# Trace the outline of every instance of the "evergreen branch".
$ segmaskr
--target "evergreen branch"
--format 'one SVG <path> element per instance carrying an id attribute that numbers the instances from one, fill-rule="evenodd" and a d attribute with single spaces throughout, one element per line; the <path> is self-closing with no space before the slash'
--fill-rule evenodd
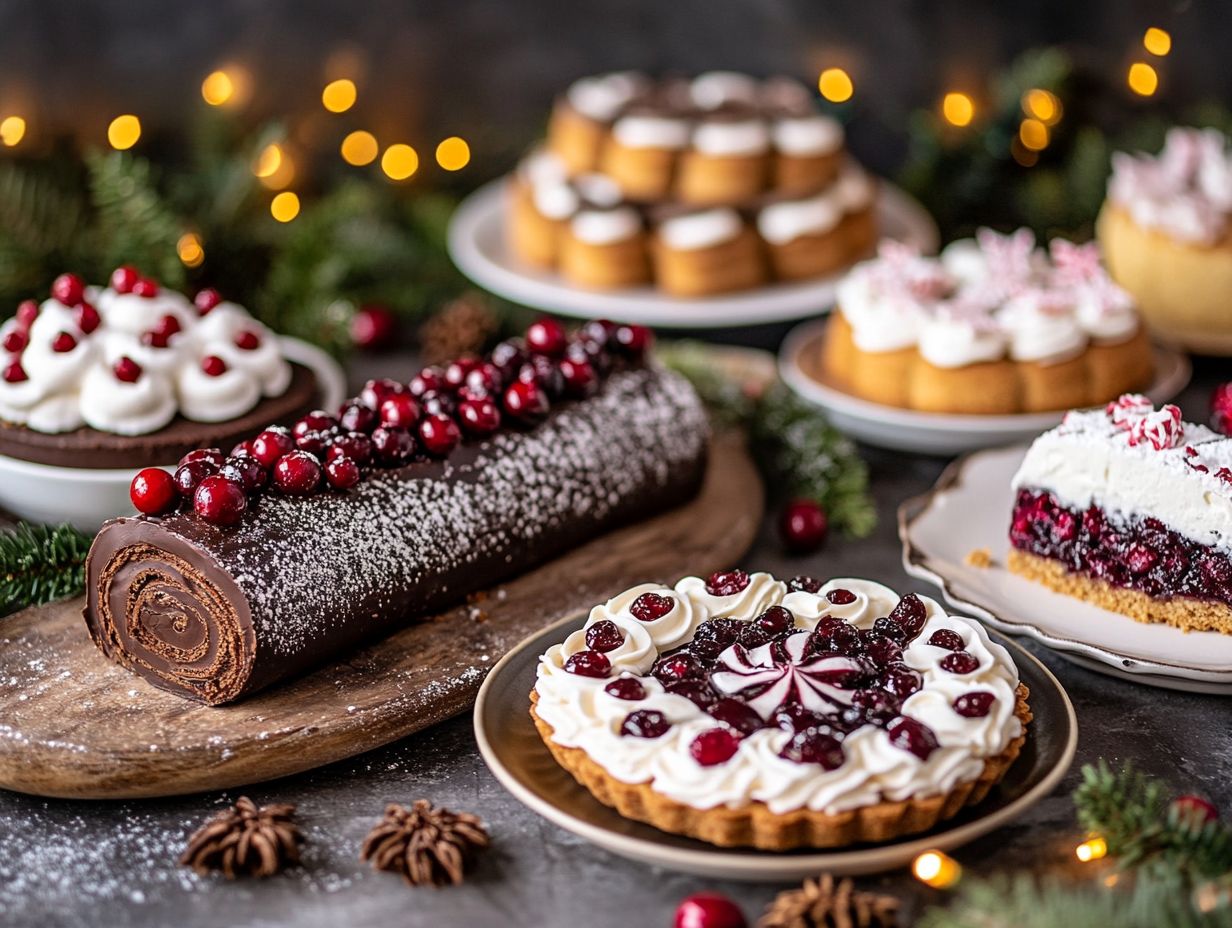
<path id="1" fill-rule="evenodd" d="M 98 266 L 96 279 L 104 279 L 111 269 L 123 263 L 137 263 L 142 271 L 153 276 L 167 287 L 184 288 L 185 274 L 177 253 L 177 243 L 184 230 L 183 224 L 166 203 L 155 185 L 152 168 L 148 161 L 125 152 L 90 152 L 86 157 L 92 202 L 96 212 L 94 239 Z"/>
<path id="2" fill-rule="evenodd" d="M 0 616 L 31 606 L 77 595 L 84 587 L 84 563 L 93 537 L 67 524 L 54 527 L 21 522 L 11 529 L 0 532 Z"/>

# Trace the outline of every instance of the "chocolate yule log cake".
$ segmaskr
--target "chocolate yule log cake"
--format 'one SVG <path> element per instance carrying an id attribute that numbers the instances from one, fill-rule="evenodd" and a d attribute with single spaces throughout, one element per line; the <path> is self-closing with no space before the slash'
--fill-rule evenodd
<path id="1" fill-rule="evenodd" d="M 225 456 L 215 448 L 188 454 L 174 475 L 150 468 L 134 478 L 132 499 L 145 516 L 112 520 L 98 534 L 87 561 L 87 625 L 104 654 L 161 687 L 210 704 L 226 703 L 336 658 L 350 648 L 525 571 L 619 525 L 655 515 L 696 495 L 704 472 L 708 434 L 705 410 L 686 380 L 643 360 L 650 333 L 639 327 L 590 322 L 572 339 L 552 320 L 540 320 L 520 339 L 503 342 L 486 359 L 468 359 L 420 372 L 409 384 L 375 380 L 335 415 L 313 412 L 290 430 L 268 429 Z"/>

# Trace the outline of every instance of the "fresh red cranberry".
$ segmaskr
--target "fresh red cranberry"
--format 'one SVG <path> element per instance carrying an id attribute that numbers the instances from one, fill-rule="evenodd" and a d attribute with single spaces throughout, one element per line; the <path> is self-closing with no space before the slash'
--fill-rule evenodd
<path id="1" fill-rule="evenodd" d="M 373 452 L 373 444 L 370 436 L 362 432 L 349 432 L 332 439 L 326 454 L 327 463 L 339 457 L 344 457 L 348 458 L 361 467 L 370 462 Z"/>
<path id="2" fill-rule="evenodd" d="M 221 294 L 217 289 L 211 288 L 203 288 L 197 292 L 194 298 L 194 304 L 197 309 L 200 316 L 206 316 L 222 302 L 223 298 Z"/>
<path id="3" fill-rule="evenodd" d="M 53 339 L 51 344 L 52 350 L 58 353 L 67 353 L 73 351 L 77 346 L 77 340 L 68 332 L 61 331 Z"/>
<path id="4" fill-rule="evenodd" d="M 579 335 L 601 347 L 606 346 L 618 327 L 616 323 L 606 319 L 595 319 L 587 322 L 582 326 Z"/>
<path id="5" fill-rule="evenodd" d="M 630 606 L 630 613 L 641 622 L 649 622 L 657 620 L 665 616 L 675 608 L 675 602 L 674 598 L 651 592 L 640 594 Z"/>
<path id="6" fill-rule="evenodd" d="M 450 362 L 446 365 L 442 377 L 446 389 L 455 391 L 465 384 L 468 374 L 479 367 L 480 363 L 479 359 L 472 357 L 464 357 Z"/>
<path id="7" fill-rule="evenodd" d="M 749 735 L 765 726 L 761 716 L 746 703 L 734 698 L 728 697 L 719 700 L 707 708 L 708 714 L 716 720 L 728 726 L 742 735 Z"/>
<path id="8" fill-rule="evenodd" d="M 113 372 L 116 379 L 128 383 L 134 383 L 139 380 L 143 372 L 141 366 L 127 356 L 123 356 L 117 360 L 113 366 Z"/>
<path id="9" fill-rule="evenodd" d="M 507 381 L 513 377 L 528 357 L 523 343 L 517 339 L 511 339 L 500 343 L 495 346 L 489 356 L 491 363 L 499 369 L 503 379 Z"/>
<path id="10" fill-rule="evenodd" d="M 655 663 L 652 672 L 656 679 L 665 685 L 687 679 L 695 679 L 703 676 L 703 669 L 697 660 L 689 654 L 682 652 L 663 656 Z"/>
<path id="11" fill-rule="evenodd" d="M 747 928 L 747 924 L 739 907 L 722 894 L 706 892 L 693 895 L 686 898 L 677 908 L 674 919 L 673 928 Z"/>
<path id="12" fill-rule="evenodd" d="M 901 661 L 903 652 L 901 646 L 889 637 L 873 632 L 871 636 L 865 637 L 865 653 L 879 666 L 883 667 Z"/>
<path id="13" fill-rule="evenodd" d="M 588 648 L 597 652 L 606 653 L 620 647 L 625 642 L 625 636 L 618 626 L 610 620 L 600 620 L 586 629 L 585 640 Z"/>
<path id="14" fill-rule="evenodd" d="M 236 334 L 234 338 L 234 343 L 239 349 L 249 351 L 258 349 L 261 345 L 261 340 L 259 334 L 250 330 L 245 330 Z"/>
<path id="15" fill-rule="evenodd" d="M 75 320 L 76 324 L 83 334 L 92 334 L 101 324 L 101 318 L 95 307 L 87 302 L 83 302 L 75 309 Z"/>
<path id="16" fill-rule="evenodd" d="M 927 619 L 927 609 L 917 595 L 912 592 L 901 598 L 889 616 L 900 625 L 906 636 L 906 640 L 912 640 L 920 633 Z"/>
<path id="17" fill-rule="evenodd" d="M 251 449 L 253 455 L 263 467 L 270 469 L 284 455 L 295 449 L 294 439 L 287 430 L 276 427 L 272 427 L 261 432 L 252 440 Z"/>
<path id="18" fill-rule="evenodd" d="M 543 355 L 536 354 L 531 356 L 530 360 L 523 364 L 516 373 L 516 381 L 537 385 L 550 401 L 560 397 L 564 391 L 564 379 L 559 369 L 553 360 Z"/>
<path id="19" fill-rule="evenodd" d="M 965 649 L 965 642 L 960 634 L 950 629 L 939 629 L 932 634 L 926 644 L 955 652 Z"/>
<path id="20" fill-rule="evenodd" d="M 922 677 L 918 673 L 902 663 L 887 665 L 880 678 L 880 685 L 887 691 L 896 696 L 902 701 L 920 689 L 922 685 Z"/>
<path id="21" fill-rule="evenodd" d="M 821 581 L 815 578 L 803 575 L 798 575 L 787 581 L 787 587 L 789 592 L 805 592 L 813 594 L 818 593 L 822 585 Z"/>
<path id="22" fill-rule="evenodd" d="M 118 294 L 127 294 L 131 292 L 133 286 L 140 278 L 140 273 L 133 265 L 121 265 L 114 270 L 110 277 L 110 285 Z"/>
<path id="23" fill-rule="evenodd" d="M 750 581 L 749 575 L 744 570 L 734 569 L 736 570 L 714 572 L 707 580 L 705 584 L 706 591 L 713 596 L 730 596 L 738 594 L 748 586 Z"/>
<path id="24" fill-rule="evenodd" d="M 278 459 L 271 471 L 273 484 L 285 495 L 302 496 L 311 494 L 318 486 L 322 477 L 322 469 L 317 459 L 313 455 L 297 450 L 286 453 Z"/>
<path id="25" fill-rule="evenodd" d="M 398 316 L 386 306 L 375 304 L 368 304 L 360 307 L 350 319 L 349 333 L 355 346 L 362 350 L 379 350 L 391 345 L 397 333 L 398 327 Z"/>
<path id="26" fill-rule="evenodd" d="M 325 466 L 325 472 L 326 480 L 333 489 L 344 490 L 354 487 L 360 481 L 360 467 L 354 460 L 343 455 L 338 455 L 328 460 Z"/>
<path id="27" fill-rule="evenodd" d="M 503 398 L 504 411 L 516 421 L 528 425 L 542 421 L 548 414 L 550 407 L 547 396 L 537 384 L 520 381 L 515 381 L 504 391 Z"/>
<path id="28" fill-rule="evenodd" d="M 584 398 L 590 396 L 599 388 L 599 377 L 594 367 L 587 361 L 577 361 L 566 358 L 560 362 L 559 369 L 564 382 L 565 394 L 575 398 Z"/>
<path id="29" fill-rule="evenodd" d="M 150 467 L 142 470 L 134 477 L 130 485 L 130 498 L 135 508 L 148 515 L 155 515 L 169 512 L 178 502 L 177 488 L 171 474 L 159 468 Z"/>
<path id="30" fill-rule="evenodd" d="M 647 693 L 644 686 L 638 679 L 630 677 L 622 677 L 607 684 L 604 688 L 605 692 L 616 698 L 627 701 L 637 701 L 646 698 Z"/>
<path id="31" fill-rule="evenodd" d="M 938 665 L 946 671 L 959 675 L 974 673 L 980 666 L 978 659 L 965 650 L 960 650 L 951 653 L 941 660 Z"/>
<path id="32" fill-rule="evenodd" d="M 794 628 L 795 624 L 795 617 L 789 610 L 781 606 L 771 606 L 759 615 L 754 621 L 761 630 L 773 636 Z"/>
<path id="33" fill-rule="evenodd" d="M 51 288 L 51 296 L 62 304 L 68 307 L 73 307 L 80 303 L 84 297 L 85 285 L 81 277 L 70 273 L 65 273 L 57 277 L 53 282 Z"/>
<path id="34" fill-rule="evenodd" d="M 566 332 L 559 322 L 549 317 L 543 317 L 531 324 L 526 331 L 525 339 L 527 346 L 532 352 L 537 352 L 552 357 L 558 357 L 563 354 L 567 340 Z"/>
<path id="35" fill-rule="evenodd" d="M 798 499 L 790 501 L 783 510 L 779 526 L 781 538 L 788 549 L 794 553 L 806 553 L 818 549 L 824 543 L 828 529 L 828 520 L 824 509 L 815 501 L 807 499 Z"/>
<path id="36" fill-rule="evenodd" d="M 805 729 L 794 734 L 779 752 L 780 757 L 793 762 L 803 764 L 817 764 L 827 771 L 836 769 L 842 765 L 845 759 L 841 744 L 837 739 L 816 729 Z"/>
<path id="37" fill-rule="evenodd" d="M 28 376 L 21 364 L 19 360 L 13 360 L 11 363 L 4 367 L 2 376 L 5 383 L 18 383 L 28 381 Z"/>
<path id="38" fill-rule="evenodd" d="M 738 750 L 739 738 L 726 728 L 716 728 L 702 732 L 694 738 L 689 747 L 690 755 L 699 765 L 707 767 L 727 762 Z"/>
<path id="39" fill-rule="evenodd" d="M 357 432 L 368 433 L 379 424 L 378 412 L 360 402 L 350 402 L 341 409 L 339 417 L 339 424 L 342 429 L 348 432 Z"/>
<path id="40" fill-rule="evenodd" d="M 846 605 L 855 602 L 857 598 L 856 595 L 849 590 L 842 588 L 836 588 L 826 593 L 826 598 L 831 604 L 838 605 Z"/>
<path id="41" fill-rule="evenodd" d="M 455 421 L 451 418 L 441 415 L 428 415 L 418 424 L 418 432 L 419 438 L 424 447 L 429 453 L 439 457 L 448 456 L 456 447 L 461 439 L 461 433 Z"/>
<path id="42" fill-rule="evenodd" d="M 180 495 L 186 498 L 192 498 L 203 480 L 217 472 L 217 466 L 207 460 L 196 460 L 179 466 L 173 475 L 173 480 Z"/>
<path id="43" fill-rule="evenodd" d="M 575 653 L 566 660 L 564 669 L 568 672 L 576 675 L 594 678 L 603 678 L 609 675 L 611 668 L 610 661 L 604 654 L 588 650 L 584 650 Z"/>
<path id="44" fill-rule="evenodd" d="M 233 447 L 230 453 L 230 457 L 236 457 L 245 456 L 254 457 L 252 449 L 252 440 L 242 440 Z"/>
<path id="45" fill-rule="evenodd" d="M 648 328 L 637 325 L 620 325 L 615 332 L 615 342 L 622 353 L 634 358 L 640 358 L 649 350 L 653 343 L 653 335 Z"/>
<path id="46" fill-rule="evenodd" d="M 459 420 L 467 433 L 477 436 L 483 436 L 491 434 L 499 429 L 501 422 L 500 413 L 495 403 L 491 399 L 485 398 L 466 399 L 459 403 L 457 412 Z"/>
<path id="47" fill-rule="evenodd" d="M 295 444 L 297 449 L 313 455 L 320 459 L 325 457 L 327 448 L 333 439 L 333 432 L 306 432 L 295 438 Z"/>
<path id="48" fill-rule="evenodd" d="M 179 461 L 180 466 L 199 461 L 203 461 L 209 464 L 213 472 L 218 470 L 225 463 L 225 458 L 220 449 L 216 448 L 201 448 L 186 453 Z"/>
<path id="49" fill-rule="evenodd" d="M 405 384 L 388 378 L 368 380 L 360 392 L 359 401 L 373 410 L 379 410 L 384 400 L 392 396 L 412 392 Z"/>
<path id="50" fill-rule="evenodd" d="M 421 413 L 419 405 L 409 393 L 403 393 L 390 396 L 382 401 L 379 407 L 380 424 L 387 428 L 397 428 L 408 429 L 415 425 L 419 418 Z"/>
<path id="51" fill-rule="evenodd" d="M 329 432 L 338 425 L 337 419 L 324 410 L 317 409 L 308 413 L 295 422 L 292 428 L 291 433 L 293 437 L 298 439 L 302 435 L 312 432 Z"/>
<path id="52" fill-rule="evenodd" d="M 620 735 L 625 736 L 652 739 L 661 737 L 670 730 L 671 724 L 661 712 L 654 710 L 636 710 L 628 715 L 621 724 Z"/>
<path id="53" fill-rule="evenodd" d="M 705 679 L 686 679 L 666 684 L 665 688 L 668 693 L 687 699 L 703 710 L 714 704 L 721 697 Z"/>
<path id="54" fill-rule="evenodd" d="M 1211 802 L 1204 798 L 1193 794 L 1188 794 L 1177 797 L 1170 805 L 1179 816 L 1202 823 L 1213 822 L 1219 820 L 1219 811 Z"/>
<path id="55" fill-rule="evenodd" d="M 144 298 L 153 298 L 159 295 L 160 289 L 156 281 L 150 278 L 145 277 L 141 277 L 132 285 L 131 294 Z"/>
<path id="56" fill-rule="evenodd" d="M 964 717 L 973 718 L 986 717 L 996 699 L 993 693 L 985 691 L 973 691 L 959 696 L 953 703 L 953 708 L 956 713 Z"/>
<path id="57" fill-rule="evenodd" d="M 19 353 L 25 349 L 28 343 L 28 334 L 19 328 L 15 328 L 6 335 L 0 345 L 4 351 L 13 354 Z"/>
<path id="58" fill-rule="evenodd" d="M 28 299 L 20 302 L 16 311 L 16 318 L 19 325 L 23 328 L 28 330 L 40 313 L 40 305 L 34 300 Z"/>
<path id="59" fill-rule="evenodd" d="M 214 377 L 222 376 L 228 369 L 226 362 L 221 358 L 215 355 L 210 355 L 203 358 L 201 364 L 201 369 L 207 376 Z"/>
<path id="60" fill-rule="evenodd" d="M 891 744 L 899 748 L 910 752 L 922 760 L 927 760 L 930 754 L 940 746 L 933 731 L 915 719 L 905 716 L 900 716 L 889 723 L 886 730 Z"/>
<path id="61" fill-rule="evenodd" d="M 488 396 L 496 394 L 504 381 L 500 369 L 495 365 L 489 362 L 483 362 L 468 372 L 462 389 L 468 391 L 466 397 L 459 393 L 460 398 L 476 398 L 480 396 Z"/>
<path id="62" fill-rule="evenodd" d="M 409 392 L 416 397 L 422 396 L 426 393 L 445 391 L 447 385 L 444 378 L 444 371 L 438 367 L 426 367 L 411 379 L 409 386 Z"/>
<path id="63" fill-rule="evenodd" d="M 219 473 L 227 479 L 241 487 L 245 492 L 252 493 L 266 485 L 268 478 L 268 473 L 255 458 L 248 455 L 227 457 L 220 468 Z"/>
<path id="64" fill-rule="evenodd" d="M 455 395 L 444 391 L 439 392 L 429 391 L 418 398 L 423 415 L 440 415 L 452 417 L 456 412 L 457 406 Z"/>
<path id="65" fill-rule="evenodd" d="M 381 464 L 387 466 L 398 466 L 411 459 L 415 451 L 415 439 L 406 429 L 380 427 L 374 430 L 371 437 L 374 457 Z"/>
<path id="66" fill-rule="evenodd" d="M 193 498 L 193 508 L 200 517 L 209 522 L 222 525 L 233 525 L 240 520 L 246 508 L 247 502 L 244 490 L 238 485 L 220 474 L 216 474 L 203 479 L 195 491 Z"/>

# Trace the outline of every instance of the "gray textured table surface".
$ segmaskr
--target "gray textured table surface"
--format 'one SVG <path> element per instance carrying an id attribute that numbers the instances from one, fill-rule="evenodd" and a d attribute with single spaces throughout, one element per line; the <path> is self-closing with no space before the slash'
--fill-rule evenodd
<path id="1" fill-rule="evenodd" d="M 0 925 L 98 925 L 109 926 L 295 925 L 299 928 L 374 925 L 669 927 L 678 900 L 701 889 L 719 889 L 740 902 L 752 920 L 783 885 L 728 884 L 669 872 L 617 858 L 553 826 L 517 803 L 488 773 L 476 750 L 469 717 L 461 717 L 400 743 L 327 768 L 244 790 L 259 802 L 295 801 L 308 837 L 303 867 L 266 881 L 233 883 L 198 877 L 174 865 L 186 837 L 202 819 L 236 797 L 237 792 L 141 802 L 65 802 L 0 792 Z M 1181 790 L 1204 793 L 1226 811 L 1232 810 L 1232 701 L 1138 686 L 1076 667 L 1038 647 L 1028 645 L 1061 679 L 1077 708 L 1081 728 L 1077 762 L 1059 789 L 1016 822 L 954 853 L 971 873 L 1072 868 L 1072 847 L 1080 839 L 1068 797 L 1084 761 L 1133 759 L 1142 769 L 1169 777 Z M 446 890 L 411 889 L 391 875 L 372 872 L 357 860 L 358 845 L 387 802 L 422 798 L 480 814 L 489 823 L 495 844 L 465 886 Z M 868 451 L 881 521 L 875 536 L 855 543 L 834 538 L 821 553 L 802 559 L 783 558 L 770 521 L 743 565 L 778 574 L 869 575 L 902 590 L 935 591 L 903 575 L 893 517 L 898 502 L 929 487 L 944 465 L 942 460 Z M 901 871 L 859 881 L 862 886 L 903 894 L 907 916 L 937 897 Z M 1209 389 L 1220 376 L 1220 366 L 1208 361 L 1181 401 L 1187 417 L 1204 418 Z"/>

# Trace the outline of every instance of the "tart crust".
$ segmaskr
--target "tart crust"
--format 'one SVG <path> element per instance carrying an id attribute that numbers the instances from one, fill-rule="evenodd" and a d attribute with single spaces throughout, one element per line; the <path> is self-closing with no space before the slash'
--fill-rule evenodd
<path id="1" fill-rule="evenodd" d="M 628 784 L 616 779 L 580 748 L 564 747 L 553 742 L 554 729 L 537 714 L 538 693 L 532 689 L 530 713 L 540 736 L 557 762 L 598 800 L 627 818 L 643 822 L 662 830 L 692 837 L 720 846 L 751 846 L 765 850 L 788 850 L 801 847 L 823 848 L 884 841 L 928 830 L 941 821 L 954 816 L 966 806 L 980 802 L 1004 776 L 1021 751 L 1032 716 L 1027 700 L 1029 689 L 1020 683 L 1016 691 L 1015 714 L 1022 724 L 1022 731 L 1001 753 L 985 759 L 982 775 L 940 795 L 882 802 L 834 814 L 804 808 L 776 814 L 759 800 L 737 808 L 722 807 L 700 809 L 675 801 L 655 791 L 651 782 Z"/>
<path id="2" fill-rule="evenodd" d="M 1010 571 L 1059 593 L 1083 600 L 1101 608 L 1128 616 L 1141 623 L 1165 623 L 1186 631 L 1215 631 L 1232 635 L 1232 609 L 1221 603 L 1180 596 L 1164 599 L 1158 599 L 1140 591 L 1113 586 L 1104 581 L 1069 571 L 1062 562 L 1011 547 L 1007 559 L 1007 566 Z"/>

